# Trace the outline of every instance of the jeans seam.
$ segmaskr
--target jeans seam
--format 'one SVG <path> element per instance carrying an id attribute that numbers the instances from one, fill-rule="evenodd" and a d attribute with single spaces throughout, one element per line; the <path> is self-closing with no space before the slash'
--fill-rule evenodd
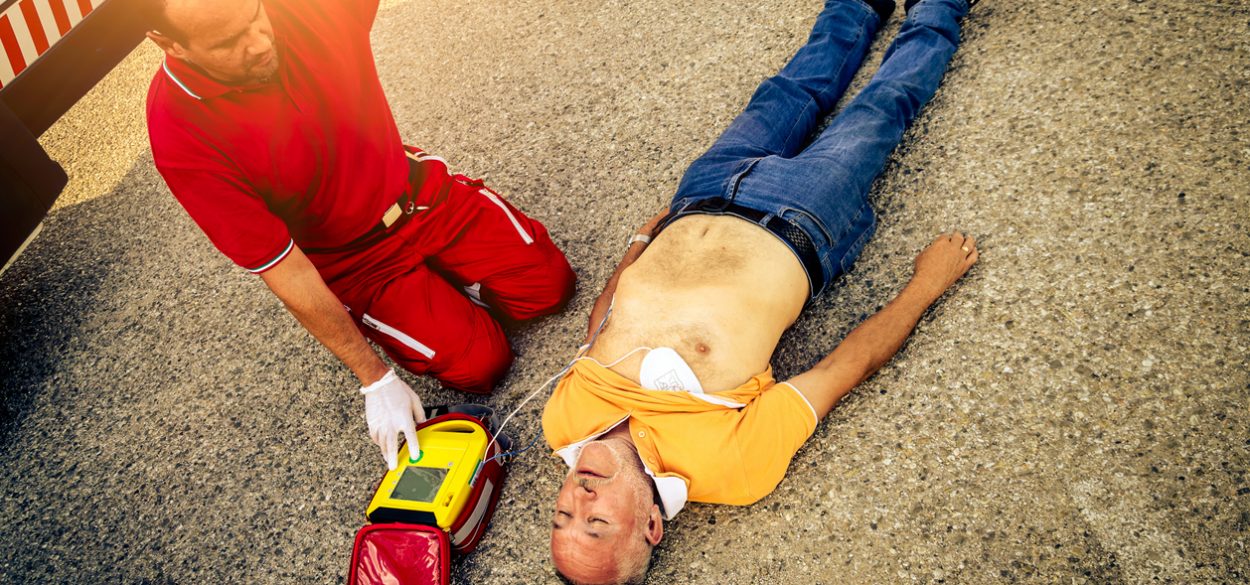
<path id="1" fill-rule="evenodd" d="M 795 130 L 808 110 L 812 107 L 816 100 L 814 98 L 808 100 L 800 114 L 793 120 L 792 125 L 786 137 L 781 144 L 783 148 L 789 144 Z M 824 96 L 825 90 L 822 90 L 820 95 Z"/>
<path id="2" fill-rule="evenodd" d="M 728 203 L 733 203 L 736 199 L 739 188 L 742 181 L 749 172 L 754 168 L 757 163 L 765 157 L 754 157 L 743 159 L 746 163 L 741 170 L 731 175 L 726 185 L 721 198 Z"/>
<path id="3" fill-rule="evenodd" d="M 873 231 L 867 227 L 860 233 L 847 250 L 837 262 L 841 272 L 846 272 L 849 267 L 845 265 L 845 258 L 854 250 L 858 248 L 862 248 L 862 244 L 866 238 Z M 864 214 L 865 209 L 870 209 L 870 203 L 865 201 L 858 212 L 849 224 L 854 226 Z M 875 224 L 875 219 L 870 225 Z"/>

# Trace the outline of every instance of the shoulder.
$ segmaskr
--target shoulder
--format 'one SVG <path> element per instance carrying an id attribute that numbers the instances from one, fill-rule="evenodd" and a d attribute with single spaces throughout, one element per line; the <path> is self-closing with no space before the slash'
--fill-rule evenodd
<path id="1" fill-rule="evenodd" d="M 213 128 L 220 128 L 227 123 L 202 101 L 190 95 L 173 81 L 161 66 L 156 72 L 150 84 L 146 100 L 145 114 L 149 141 L 157 168 L 182 167 L 200 167 L 212 160 L 214 168 L 224 160 L 223 150 L 217 144 L 221 141 L 214 137 Z"/>

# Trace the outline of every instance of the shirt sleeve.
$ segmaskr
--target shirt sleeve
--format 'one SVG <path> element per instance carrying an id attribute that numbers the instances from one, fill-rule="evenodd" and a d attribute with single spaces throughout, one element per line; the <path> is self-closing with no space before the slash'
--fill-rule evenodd
<path id="1" fill-rule="evenodd" d="M 370 31 L 375 21 L 380 4 L 380 0 L 335 0 L 334 4 L 337 10 L 344 12 L 350 20 L 359 24 L 364 27 L 366 33 Z"/>
<path id="2" fill-rule="evenodd" d="M 159 168 L 174 196 L 215 246 L 232 261 L 251 272 L 259 274 L 274 266 L 291 252 L 294 242 L 284 222 L 270 211 L 262 198 L 243 181 L 227 172 L 176 168 Z"/>
<path id="3" fill-rule="evenodd" d="M 368 0 L 359 2 L 359 8 L 366 31 L 370 31 L 375 21 L 378 10 L 379 10 L 380 0 Z"/>
<path id="4" fill-rule="evenodd" d="M 751 503 L 757 501 L 772 492 L 784 477 L 790 462 L 798 450 L 814 432 L 818 422 L 815 413 L 807 399 L 791 384 L 784 382 L 769 387 L 744 409 L 735 437 L 743 468 L 747 483 L 748 493 L 743 503 Z"/>

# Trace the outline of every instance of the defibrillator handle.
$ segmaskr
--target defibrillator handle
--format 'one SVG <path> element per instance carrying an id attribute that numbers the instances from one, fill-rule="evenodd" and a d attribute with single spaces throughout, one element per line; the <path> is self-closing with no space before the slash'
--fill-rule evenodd
<path id="1" fill-rule="evenodd" d="M 443 432 L 468 433 L 476 433 L 485 434 L 483 427 L 470 421 L 462 419 L 454 419 L 448 420 L 444 419 L 436 422 L 439 426 L 438 431 Z M 423 428 L 424 424 L 418 427 L 418 429 Z"/>

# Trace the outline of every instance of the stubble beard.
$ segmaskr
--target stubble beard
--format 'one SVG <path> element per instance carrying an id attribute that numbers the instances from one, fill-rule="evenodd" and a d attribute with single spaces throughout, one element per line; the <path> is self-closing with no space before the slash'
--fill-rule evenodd
<path id="1" fill-rule="evenodd" d="M 256 82 L 263 83 L 268 83 L 274 79 L 279 69 L 281 56 L 275 46 L 273 56 L 270 61 L 266 64 L 262 70 L 254 70 L 251 76 Z"/>
<path id="2" fill-rule="evenodd" d="M 609 477 L 588 477 L 576 476 L 577 485 L 583 488 L 591 490 L 618 480 L 625 481 L 635 484 L 641 484 L 645 488 L 645 473 L 635 450 L 631 446 L 623 445 L 619 439 L 606 439 L 598 442 L 608 449 L 617 462 L 617 470 Z M 576 465 L 569 470 L 568 476 L 576 475 Z"/>

